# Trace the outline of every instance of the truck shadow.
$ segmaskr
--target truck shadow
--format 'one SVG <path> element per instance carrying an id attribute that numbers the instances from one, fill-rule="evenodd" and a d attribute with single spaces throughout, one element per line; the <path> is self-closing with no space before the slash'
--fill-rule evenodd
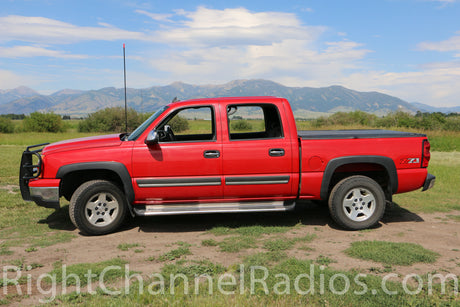
<path id="1" fill-rule="evenodd" d="M 260 226 L 271 227 L 276 226 L 293 227 L 298 224 L 307 225 L 323 226 L 327 225 L 330 221 L 327 210 L 319 206 L 313 205 L 307 209 L 302 206 L 297 207 L 295 210 L 287 212 L 259 212 L 237 213 L 215 214 L 201 214 L 169 216 L 147 217 L 138 217 L 131 220 L 128 227 L 138 227 L 140 232 L 179 232 L 202 231 L 207 231 L 215 227 L 222 227 L 235 228 L 255 226 Z"/>
<path id="2" fill-rule="evenodd" d="M 128 218 L 119 230 L 119 232 L 132 230 L 137 228 L 139 232 L 184 232 L 207 231 L 215 227 L 223 227 L 236 228 L 252 226 L 266 226 L 264 227 L 276 226 L 293 227 L 298 224 L 302 225 L 317 226 L 328 226 L 337 230 L 344 230 L 339 226 L 330 217 L 327 205 L 319 203 L 307 201 L 297 205 L 294 211 L 285 212 L 232 213 L 224 214 L 202 214 L 161 216 Z M 387 207 L 385 214 L 381 222 L 385 224 L 409 222 L 423 222 L 424 220 L 418 215 L 394 203 Z M 76 229 L 70 219 L 68 212 L 68 205 L 64 205 L 59 209 L 50 214 L 47 218 L 39 220 L 38 223 L 43 224 L 48 224 L 49 228 L 67 231 L 73 231 Z M 375 228 L 382 227 L 379 223 Z"/>
<path id="3" fill-rule="evenodd" d="M 337 230 L 345 230 L 335 223 L 330 217 L 327 205 L 313 202 L 305 202 L 297 206 L 295 210 L 288 212 L 270 212 L 248 213 L 216 214 L 202 214 L 175 216 L 145 217 L 139 217 L 132 219 L 122 227 L 124 231 L 137 227 L 139 232 L 180 232 L 207 231 L 215 227 L 221 227 L 236 228 L 252 226 L 266 226 L 264 227 L 276 226 L 293 227 L 298 224 L 313 226 L 328 226 Z M 423 222 L 424 220 L 418 215 L 395 204 L 388 206 L 381 223 L 386 224 L 408 222 Z M 375 228 L 382 227 L 379 223 Z"/>
<path id="4" fill-rule="evenodd" d="M 46 218 L 38 221 L 39 224 L 48 224 L 49 228 L 52 229 L 64 230 L 69 231 L 74 231 L 76 228 L 71 221 L 69 215 L 69 205 L 65 205 L 60 208 L 52 213 Z"/>
<path id="5" fill-rule="evenodd" d="M 392 203 L 392 204 L 386 207 L 386 210 L 384 215 L 381 221 L 386 224 L 392 223 L 413 222 L 424 222 L 424 219 L 418 215 L 402 207 L 396 203 Z"/>

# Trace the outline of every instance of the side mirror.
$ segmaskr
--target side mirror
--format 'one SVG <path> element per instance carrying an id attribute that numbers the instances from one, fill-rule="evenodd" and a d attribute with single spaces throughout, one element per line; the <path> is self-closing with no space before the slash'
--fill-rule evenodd
<path id="1" fill-rule="evenodd" d="M 158 132 L 154 129 L 155 130 L 151 130 L 148 134 L 147 137 L 144 142 L 147 145 L 153 145 L 158 144 L 159 140 L 159 136 Z"/>

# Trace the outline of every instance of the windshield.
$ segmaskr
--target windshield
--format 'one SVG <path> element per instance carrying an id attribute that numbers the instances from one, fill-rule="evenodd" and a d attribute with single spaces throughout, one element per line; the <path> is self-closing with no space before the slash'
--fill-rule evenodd
<path id="1" fill-rule="evenodd" d="M 159 117 L 168 107 L 169 106 L 164 106 L 152 115 L 144 122 L 134 131 L 130 134 L 127 140 L 130 141 L 138 140 L 136 139 L 151 125 L 153 121 Z"/>

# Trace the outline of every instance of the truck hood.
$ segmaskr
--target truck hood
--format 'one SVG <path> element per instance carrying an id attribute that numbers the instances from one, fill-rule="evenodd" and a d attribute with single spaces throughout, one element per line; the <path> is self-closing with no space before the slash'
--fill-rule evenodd
<path id="1" fill-rule="evenodd" d="M 122 142 L 119 134 L 114 134 L 110 135 L 105 135 L 90 137 L 80 138 L 67 140 L 54 143 L 48 145 L 43 149 L 42 154 L 47 155 L 59 152 L 66 151 L 72 151 L 85 149 L 92 148 L 99 148 L 108 147 L 119 146 Z"/>

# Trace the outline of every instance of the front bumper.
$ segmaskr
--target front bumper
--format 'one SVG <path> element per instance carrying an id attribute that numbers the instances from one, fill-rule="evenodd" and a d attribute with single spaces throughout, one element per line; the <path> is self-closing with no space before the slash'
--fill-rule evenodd
<path id="1" fill-rule="evenodd" d="M 49 208 L 59 208 L 59 191 L 60 179 L 38 179 L 41 173 L 42 167 L 42 161 L 40 153 L 46 144 L 40 144 L 27 147 L 22 156 L 19 175 L 19 182 L 22 198 L 26 201 L 34 201 L 37 205 Z"/>
<path id="2" fill-rule="evenodd" d="M 436 178 L 435 176 L 429 173 L 428 173 L 423 187 L 422 191 L 425 191 L 432 188 L 434 186 Z"/>
<path id="3" fill-rule="evenodd" d="M 31 200 L 35 202 L 37 205 L 49 208 L 59 209 L 60 208 L 59 197 L 59 187 L 31 187 L 29 188 L 30 192 Z"/>
<path id="4" fill-rule="evenodd" d="M 43 207 L 50 208 L 59 209 L 60 207 L 59 199 L 60 197 L 59 193 L 60 179 L 32 179 L 21 189 L 27 190 L 27 199 L 23 197 L 24 200 L 29 201 L 34 201 L 38 205 Z"/>

